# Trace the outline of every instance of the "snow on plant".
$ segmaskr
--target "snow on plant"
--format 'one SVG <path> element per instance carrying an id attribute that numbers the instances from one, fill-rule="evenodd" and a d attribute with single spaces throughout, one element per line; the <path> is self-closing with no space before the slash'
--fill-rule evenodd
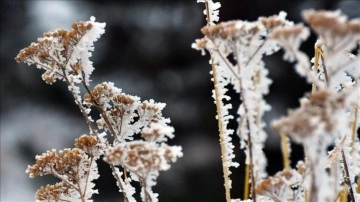
<path id="1" fill-rule="evenodd" d="M 214 85 L 214 96 L 217 112 L 225 187 L 226 202 L 242 200 L 231 198 L 230 166 L 237 167 L 238 163 L 233 161 L 234 157 L 232 139 L 233 131 L 227 127 L 228 121 L 233 117 L 228 114 L 228 110 L 232 106 L 223 102 L 233 99 L 226 95 L 227 87 L 229 83 L 239 95 L 241 103 L 238 109 L 238 126 L 237 133 L 240 138 L 240 145 L 246 155 L 245 163 L 246 167 L 243 201 L 248 201 L 249 190 L 248 185 L 250 174 L 251 192 L 251 201 L 334 201 L 338 198 L 342 201 L 346 201 L 348 194 L 351 201 L 360 200 L 360 180 L 355 180 L 360 174 L 360 161 L 359 139 L 355 136 L 359 125 L 358 113 L 360 101 L 360 54 L 360 50 L 353 50 L 359 48 L 360 34 L 360 19 L 349 20 L 339 11 L 321 11 L 307 10 L 302 13 L 305 20 L 317 34 L 319 38 L 315 45 L 315 57 L 310 61 L 306 54 L 299 50 L 301 44 L 309 35 L 309 29 L 301 24 L 295 24 L 285 19 L 287 13 L 281 12 L 277 15 L 266 17 L 260 17 L 254 22 L 238 20 L 215 24 L 219 18 L 211 19 L 215 9 L 217 17 L 219 4 L 209 0 L 204 0 L 205 6 L 205 14 L 207 18 L 207 25 L 201 29 L 204 37 L 196 40 L 192 47 L 205 53 L 205 49 L 209 52 L 212 78 Z M 262 59 L 263 55 L 270 55 L 281 48 L 285 50 L 284 60 L 295 62 L 295 70 L 313 84 L 312 92 L 302 99 L 300 109 L 289 111 L 288 116 L 278 119 L 272 125 L 282 135 L 282 150 L 284 154 L 284 170 L 279 172 L 274 177 L 268 177 L 265 171 L 266 159 L 262 150 L 267 136 L 263 128 L 265 124 L 262 120 L 263 114 L 271 108 L 264 100 L 263 96 L 268 93 L 271 80 L 267 77 L 268 72 Z M 306 157 L 304 161 L 298 162 L 297 169 L 292 169 L 289 164 L 289 144 L 287 135 L 294 141 L 300 143 L 304 146 Z M 328 153 L 328 146 L 334 146 L 334 150 Z"/>
<path id="2" fill-rule="evenodd" d="M 167 140 L 174 137 L 174 129 L 170 125 L 170 119 L 163 117 L 162 111 L 165 107 L 165 103 L 157 103 L 153 100 L 143 101 L 138 97 L 125 94 L 111 82 L 106 82 L 97 85 L 90 91 L 90 76 L 94 69 L 90 60 L 91 53 L 94 49 L 94 43 L 105 31 L 105 23 L 95 22 L 95 18 L 91 16 L 90 21 L 74 23 L 71 31 L 59 29 L 45 33 L 43 37 L 38 39 L 38 43 L 32 43 L 29 47 L 22 49 L 16 58 L 16 62 L 23 62 L 29 65 L 35 64 L 37 68 L 45 70 L 41 78 L 49 85 L 59 80 L 64 81 L 67 85 L 74 98 L 90 129 L 90 135 L 84 135 L 75 140 L 75 148 L 58 151 L 52 150 L 36 157 L 36 163 L 25 170 L 32 177 L 46 175 L 52 175 L 61 180 L 61 182 L 40 188 L 36 194 L 36 199 L 40 201 L 90 201 L 93 194 L 98 192 L 93 181 L 99 177 L 96 161 L 102 156 L 109 165 L 117 182 L 118 190 L 123 193 L 124 201 L 135 201 L 134 195 L 136 189 L 132 185 L 132 181 L 139 181 L 142 187 L 141 198 L 143 202 L 158 201 L 158 195 L 151 190 L 156 183 L 159 172 L 170 168 L 170 163 L 175 162 L 177 158 L 182 157 L 182 150 L 180 146 L 167 146 Z M 93 120 L 89 114 L 95 108 L 101 116 L 98 120 Z M 80 85 L 87 91 L 81 96 Z"/>

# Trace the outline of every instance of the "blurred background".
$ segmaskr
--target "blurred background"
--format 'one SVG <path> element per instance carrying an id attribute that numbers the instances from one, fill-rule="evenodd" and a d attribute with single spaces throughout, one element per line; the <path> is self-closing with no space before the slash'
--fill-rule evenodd
<path id="1" fill-rule="evenodd" d="M 158 193 L 160 201 L 187 201 L 192 202 L 207 201 L 212 202 L 225 201 L 217 124 L 215 117 L 215 106 L 211 97 L 212 84 L 209 73 L 209 56 L 201 56 L 200 52 L 191 49 L 191 44 L 196 39 L 201 37 L 200 29 L 205 23 L 203 14 L 204 4 L 197 4 L 195 0 L 111 1 L 36 1 L 4 0 L 0 2 L 1 82 L 1 163 L 0 167 L 1 201 L 33 201 L 36 190 L 42 185 L 57 182 L 53 177 L 39 177 L 31 180 L 25 172 L 27 165 L 35 163 L 35 156 L 53 148 L 58 149 L 73 147 L 74 139 L 88 132 L 86 125 L 70 94 L 63 83 L 58 82 L 51 86 L 44 83 L 41 78 L 42 72 L 34 67 L 16 63 L 14 59 L 20 50 L 41 37 L 42 33 L 57 28 L 70 29 L 73 22 L 89 20 L 90 16 L 95 16 L 98 22 L 106 22 L 106 32 L 96 43 L 92 59 L 95 69 L 92 75 L 92 86 L 104 81 L 111 81 L 128 94 L 140 96 L 143 100 L 150 99 L 168 104 L 163 115 L 170 117 L 177 134 L 170 144 L 183 146 L 184 157 L 178 160 L 169 171 L 162 172 L 154 189 Z M 360 16 L 360 0 L 319 0 L 315 1 L 275 0 L 221 0 L 220 20 L 225 21 L 233 19 L 256 20 L 258 16 L 278 14 L 282 10 L 287 11 L 289 20 L 301 22 L 301 10 L 308 8 L 321 9 L 340 9 L 351 18 Z M 272 120 L 285 114 L 287 108 L 298 107 L 298 99 L 311 88 L 303 79 L 297 76 L 291 65 L 281 60 L 282 52 L 266 59 L 272 81 L 271 92 L 265 99 L 272 105 L 272 111 L 266 114 L 265 119 L 269 125 Z M 110 170 L 107 165 L 99 162 L 101 178 L 96 181 L 100 194 L 94 196 L 94 201 L 121 201 L 122 197 L 118 192 Z M 282 161 L 278 135 L 267 126 L 268 138 L 265 149 L 268 160 L 267 172 L 271 175 L 282 169 Z M 243 175 L 244 171 L 243 164 L 244 155 L 238 148 L 239 139 L 235 137 L 237 160 L 242 165 L 237 169 L 233 169 L 233 198 L 242 198 Z M 312 35 L 301 47 L 312 58 L 315 39 Z M 302 149 L 294 144 L 292 158 L 293 165 L 302 155 Z M 239 102 L 235 101 L 232 113 L 235 114 Z M 238 125 L 233 121 L 230 126 L 235 129 Z M 238 96 L 230 91 L 231 96 L 236 100 Z"/>

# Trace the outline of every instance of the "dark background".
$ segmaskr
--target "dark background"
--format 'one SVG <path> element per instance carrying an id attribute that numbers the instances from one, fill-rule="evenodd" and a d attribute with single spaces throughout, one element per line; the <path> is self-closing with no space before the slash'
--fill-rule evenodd
<path id="1" fill-rule="evenodd" d="M 202 14 L 205 5 L 197 4 L 195 0 L 129 1 L 8 1 L 0 2 L 1 26 L 1 112 L 1 201 L 33 201 L 36 189 L 42 185 L 57 181 L 50 177 L 30 179 L 25 172 L 26 166 L 34 163 L 34 156 L 52 148 L 59 149 L 73 146 L 73 139 L 89 131 L 80 113 L 65 85 L 59 82 L 51 86 L 45 84 L 41 79 L 42 70 L 16 63 L 14 59 L 19 51 L 41 36 L 43 32 L 57 28 L 70 29 L 71 23 L 78 21 L 87 21 L 92 15 L 96 17 L 98 22 L 106 22 L 106 32 L 96 43 L 92 59 L 95 69 L 92 75 L 92 86 L 104 81 L 111 81 L 128 94 L 140 96 L 143 100 L 148 99 L 167 103 L 164 115 L 171 118 L 177 136 L 169 143 L 183 146 L 184 157 L 178 160 L 169 171 L 162 172 L 154 189 L 158 193 L 160 201 L 187 201 L 191 202 L 206 201 L 225 201 L 217 124 L 215 117 L 215 106 L 211 97 L 212 84 L 209 73 L 209 56 L 202 57 L 200 53 L 190 48 L 196 38 L 201 38 L 200 28 L 206 23 Z M 233 19 L 254 20 L 259 16 L 278 14 L 282 10 L 286 11 L 290 20 L 301 22 L 301 10 L 308 8 L 323 9 L 340 9 L 350 17 L 360 17 L 360 1 L 335 1 L 327 0 L 319 1 L 231 0 L 221 1 L 220 16 L 221 22 Z M 281 61 L 282 52 L 265 60 L 270 71 L 270 76 L 273 81 L 270 94 L 265 98 L 274 108 L 264 117 L 268 124 L 274 119 L 286 113 L 286 109 L 298 107 L 298 99 L 311 88 L 303 79 L 298 77 L 290 64 Z M 100 194 L 94 196 L 94 201 L 122 201 L 121 196 L 117 190 L 109 168 L 99 162 L 101 178 L 96 181 Z M 283 168 L 278 134 L 267 128 L 269 135 L 265 150 L 268 160 L 268 171 L 271 175 Z M 242 198 L 243 166 L 233 170 L 233 183 L 232 198 Z M 313 36 L 301 48 L 311 57 L 315 40 Z M 302 158 L 301 147 L 293 146 L 292 163 L 296 163 L 297 159 Z M 243 155 L 238 148 L 239 139 L 235 137 L 237 160 L 243 165 Z M 239 103 L 234 100 L 234 114 Z M 233 121 L 230 126 L 235 129 L 238 125 Z M 230 93 L 235 100 L 239 97 L 231 91 Z"/>

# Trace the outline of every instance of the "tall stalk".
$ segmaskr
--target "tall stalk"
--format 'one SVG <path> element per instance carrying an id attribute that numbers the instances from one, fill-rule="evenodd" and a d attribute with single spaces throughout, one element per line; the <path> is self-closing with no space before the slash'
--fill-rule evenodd
<path id="1" fill-rule="evenodd" d="M 221 110 L 222 105 L 219 91 L 220 91 L 219 87 L 218 74 L 214 63 L 214 59 L 212 55 L 211 57 L 211 66 L 213 79 L 214 87 L 214 92 L 216 108 L 217 112 L 218 122 L 219 134 L 220 140 L 221 154 L 223 171 L 224 183 L 225 189 L 226 201 L 229 202 L 231 201 L 231 194 L 230 192 L 231 188 L 231 184 L 229 178 L 229 169 L 226 161 L 227 153 L 226 149 L 224 135 L 225 137 L 225 130 L 223 127 L 224 120 L 223 122 L 222 108 Z M 211 19 L 210 18 L 210 13 L 209 9 L 208 0 L 205 1 L 205 6 L 207 17 L 207 26 L 210 26 Z"/>

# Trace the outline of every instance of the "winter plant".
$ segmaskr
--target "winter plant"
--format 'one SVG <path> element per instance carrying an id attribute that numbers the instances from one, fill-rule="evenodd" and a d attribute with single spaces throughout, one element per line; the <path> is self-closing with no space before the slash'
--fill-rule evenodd
<path id="1" fill-rule="evenodd" d="M 143 101 L 138 97 L 126 94 L 111 82 L 104 82 L 95 86 L 90 91 L 90 76 L 94 69 L 92 63 L 89 59 L 94 48 L 94 43 L 105 31 L 105 23 L 96 22 L 94 17 L 90 17 L 90 21 L 74 23 L 70 31 L 59 29 L 44 33 L 43 37 L 38 39 L 37 43 L 33 43 L 20 51 L 16 58 L 16 62 L 23 62 L 29 65 L 33 65 L 45 71 L 42 75 L 42 79 L 48 84 L 52 84 L 58 80 L 65 82 L 89 128 L 89 134 L 82 135 L 76 139 L 74 148 L 67 148 L 59 151 L 51 150 L 35 157 L 36 161 L 34 165 L 29 165 L 26 171 L 32 178 L 45 175 L 52 175 L 59 179 L 58 183 L 41 187 L 36 193 L 36 200 L 41 201 L 91 201 L 92 194 L 98 194 L 94 182 L 99 176 L 97 165 L 97 160 L 102 159 L 109 165 L 116 180 L 119 191 L 123 194 L 124 202 L 136 202 L 134 182 L 141 185 L 141 200 L 145 202 L 153 202 L 158 201 L 158 195 L 152 191 L 160 172 L 170 168 L 170 164 L 182 156 L 182 150 L 180 146 L 169 146 L 166 141 L 174 137 L 174 129 L 170 125 L 170 119 L 163 117 L 162 111 L 165 107 L 165 103 L 158 103 L 153 100 Z M 95 120 L 90 116 L 90 112 L 99 114 L 99 118 Z"/>
<path id="2" fill-rule="evenodd" d="M 360 142 L 356 132 L 359 128 L 360 88 L 360 19 L 349 19 L 340 11 L 325 11 L 305 10 L 301 15 L 318 37 L 314 47 L 316 55 L 311 59 L 299 49 L 302 41 L 306 40 L 311 31 L 303 24 L 296 24 L 286 19 L 285 11 L 271 17 L 260 17 L 254 22 L 239 20 L 218 23 L 220 3 L 209 0 L 197 0 L 205 5 L 204 13 L 208 24 L 201 29 L 204 37 L 196 40 L 192 47 L 210 55 L 211 74 L 214 85 L 213 96 L 216 105 L 221 151 L 226 202 L 248 201 L 281 202 L 287 201 L 308 202 L 360 201 Z M 300 107 L 289 111 L 287 115 L 274 121 L 271 126 L 281 135 L 281 140 L 284 168 L 273 176 L 268 176 L 266 172 L 267 162 L 263 150 L 267 135 L 264 128 L 263 114 L 272 109 L 264 99 L 264 95 L 268 94 L 271 82 L 262 57 L 271 55 L 282 48 L 284 52 L 284 60 L 295 63 L 295 71 L 312 84 L 312 90 L 300 100 Z M 240 164 L 234 161 L 233 142 L 234 132 L 240 138 L 240 147 L 247 157 L 242 161 L 245 165 L 244 195 L 242 199 L 232 199 L 231 194 L 231 172 Z M 228 113 L 232 106 L 230 102 L 234 98 L 227 95 L 228 87 L 232 87 L 238 94 L 241 103 L 237 111 L 238 130 L 234 131 L 228 126 L 229 120 L 235 118 Z M 295 167 L 290 166 L 290 142 L 300 143 L 304 148 L 305 158 L 297 163 Z"/>

